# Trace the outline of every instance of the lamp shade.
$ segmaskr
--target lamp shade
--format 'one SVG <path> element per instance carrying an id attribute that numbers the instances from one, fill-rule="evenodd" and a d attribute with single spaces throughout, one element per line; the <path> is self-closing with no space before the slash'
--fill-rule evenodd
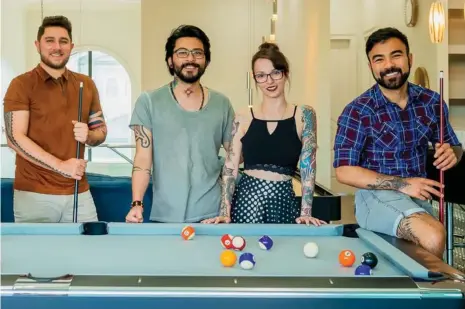
<path id="1" fill-rule="evenodd" d="M 443 41 L 445 28 L 445 14 L 443 4 L 439 1 L 437 1 L 432 3 L 430 10 L 429 19 L 429 30 L 430 38 L 433 43 L 440 43 Z"/>

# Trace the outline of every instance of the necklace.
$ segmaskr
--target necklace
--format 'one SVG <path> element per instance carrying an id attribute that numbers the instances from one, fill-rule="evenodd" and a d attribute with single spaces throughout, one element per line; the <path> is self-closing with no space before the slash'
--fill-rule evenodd
<path id="1" fill-rule="evenodd" d="M 204 104 L 204 90 L 202 85 L 200 84 L 201 93 L 202 95 L 202 99 L 201 104 L 199 108 L 199 111 L 203 108 Z M 179 104 L 179 101 L 177 99 L 175 93 L 174 95 L 173 82 L 171 82 L 170 85 L 170 89 L 173 96 L 177 103 Z"/>

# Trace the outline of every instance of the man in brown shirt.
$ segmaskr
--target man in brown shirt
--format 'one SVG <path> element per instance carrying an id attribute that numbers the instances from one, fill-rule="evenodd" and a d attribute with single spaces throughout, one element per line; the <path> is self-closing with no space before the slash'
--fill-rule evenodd
<path id="1" fill-rule="evenodd" d="M 14 208 L 15 222 L 72 222 L 75 179 L 79 180 L 78 222 L 97 221 L 97 214 L 85 174 L 86 162 L 83 158 L 86 145 L 97 146 L 105 140 L 107 132 L 96 86 L 90 77 L 70 71 L 66 68 L 73 46 L 72 39 L 72 25 L 65 16 L 45 17 L 38 31 L 36 45 L 41 61 L 35 68 L 14 78 L 11 82 L 4 98 L 4 112 L 6 132 L 9 146 L 16 152 L 16 166 L 14 186 Z M 78 117 L 79 91 L 81 81 L 83 85 L 81 122 L 77 122 Z M 77 142 L 82 142 L 79 159 L 76 158 Z"/>

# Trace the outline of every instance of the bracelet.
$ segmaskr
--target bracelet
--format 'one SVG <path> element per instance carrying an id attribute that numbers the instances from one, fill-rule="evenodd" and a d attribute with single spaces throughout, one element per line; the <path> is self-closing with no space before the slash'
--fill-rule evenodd
<path id="1" fill-rule="evenodd" d="M 131 207 L 140 206 L 143 208 L 144 206 L 142 201 L 134 201 L 131 203 Z"/>

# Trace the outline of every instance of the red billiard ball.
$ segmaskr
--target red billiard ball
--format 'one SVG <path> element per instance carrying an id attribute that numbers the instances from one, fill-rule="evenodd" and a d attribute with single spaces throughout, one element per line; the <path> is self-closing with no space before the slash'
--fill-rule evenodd
<path id="1" fill-rule="evenodd" d="M 344 250 L 340 252 L 339 257 L 339 261 L 342 266 L 347 267 L 351 267 L 354 263 L 356 258 L 354 252 L 353 252 L 350 250 Z"/>
<path id="2" fill-rule="evenodd" d="M 239 236 L 234 236 L 232 240 L 232 246 L 234 250 L 242 251 L 245 247 L 246 246 L 246 242 L 244 238 Z"/>
<path id="3" fill-rule="evenodd" d="M 223 248 L 228 249 L 232 249 L 233 247 L 232 243 L 233 237 L 233 236 L 229 234 L 224 234 L 221 239 L 221 243 L 223 247 Z"/>

